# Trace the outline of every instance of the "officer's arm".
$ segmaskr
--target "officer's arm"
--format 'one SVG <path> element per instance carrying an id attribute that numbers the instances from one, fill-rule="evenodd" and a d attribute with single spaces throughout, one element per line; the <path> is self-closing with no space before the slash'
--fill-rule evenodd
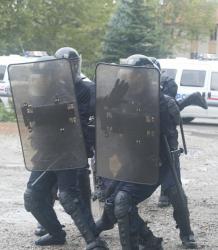
<path id="1" fill-rule="evenodd" d="M 180 124 L 180 118 L 181 120 L 180 114 L 180 110 L 176 102 L 173 98 L 169 98 L 168 101 L 167 106 L 168 104 L 168 110 L 171 117 L 177 126 L 178 125 Z"/>
<path id="2" fill-rule="evenodd" d="M 90 99 L 90 91 L 88 87 L 81 83 L 76 86 L 76 93 L 78 105 L 78 109 L 81 123 L 83 133 L 87 149 L 89 149 L 88 137 L 88 125 L 89 117 Z"/>

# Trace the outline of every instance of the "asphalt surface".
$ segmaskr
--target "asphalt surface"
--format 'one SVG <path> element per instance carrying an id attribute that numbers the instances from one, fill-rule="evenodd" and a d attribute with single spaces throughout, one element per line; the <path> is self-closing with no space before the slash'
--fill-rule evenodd
<path id="1" fill-rule="evenodd" d="M 218 120 L 212 120 L 196 119 L 192 123 L 184 125 L 188 150 L 188 155 L 181 155 L 182 179 L 184 188 L 188 197 L 192 227 L 199 245 L 199 249 L 203 249 L 214 250 L 218 249 L 218 187 L 217 183 L 218 177 Z M 25 170 L 22 155 L 17 129 L 15 124 L 11 123 L 0 123 L 0 208 L 0 250 L 40 249 L 42 248 L 34 246 L 34 241 L 37 237 L 33 233 L 36 226 L 36 222 L 30 214 L 26 212 L 23 206 L 23 194 L 27 180 L 28 180 L 29 172 Z M 151 228 L 157 236 L 163 237 L 164 241 L 164 249 L 169 250 L 181 249 L 181 243 L 179 239 L 179 232 L 175 227 L 175 223 L 172 216 L 172 207 L 161 209 L 157 207 L 157 202 L 159 194 L 159 189 L 153 196 L 139 206 L 139 211 L 143 218 L 148 221 Z M 47 247 L 41 249 L 62 250 L 73 249 L 84 249 L 85 245 L 83 240 L 75 226 L 68 215 L 64 211 L 57 201 L 56 201 L 55 209 L 61 222 L 66 226 L 67 236 L 67 243 L 63 246 Z M 104 233 L 103 236 L 112 250 L 121 250 L 119 242 L 117 227 L 116 228 Z M 99 217 L 99 212 L 97 202 L 93 205 L 95 217 Z"/>

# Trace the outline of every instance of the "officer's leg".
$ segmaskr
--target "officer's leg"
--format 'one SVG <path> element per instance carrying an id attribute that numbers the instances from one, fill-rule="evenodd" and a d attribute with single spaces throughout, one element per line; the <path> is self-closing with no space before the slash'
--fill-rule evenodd
<path id="1" fill-rule="evenodd" d="M 88 222 L 95 232 L 96 236 L 97 235 L 97 231 L 95 222 L 92 214 L 91 205 L 91 193 L 90 180 L 89 176 L 90 172 L 88 168 L 80 169 L 77 171 L 77 182 L 78 188 L 80 191 L 81 197 L 85 206 L 82 208 L 83 210 L 84 215 L 88 218 L 87 219 Z"/>
<path id="2" fill-rule="evenodd" d="M 117 194 L 120 190 L 120 189 L 123 185 L 124 184 L 118 181 L 114 181 L 107 179 L 103 178 L 102 181 L 102 186 L 103 190 L 100 191 L 104 193 L 104 195 L 101 195 L 105 201 L 103 213 L 100 219 L 96 221 L 97 233 L 99 234 L 103 231 L 109 230 L 112 229 L 117 221 L 117 220 L 114 213 L 114 201 Z"/>
<path id="3" fill-rule="evenodd" d="M 194 235 L 191 229 L 189 215 L 189 211 L 188 207 L 187 198 L 183 189 L 182 187 L 182 191 L 183 201 L 185 201 L 186 202 L 182 202 L 180 198 L 176 187 L 174 186 L 169 188 L 166 192 L 169 198 L 174 210 L 173 215 L 178 227 L 180 230 L 180 237 L 182 241 L 182 244 L 187 248 L 197 248 L 197 245 L 194 238 Z"/>
<path id="4" fill-rule="evenodd" d="M 88 222 L 85 216 L 84 215 L 83 210 L 84 204 L 82 199 L 81 198 L 80 193 L 77 187 L 77 170 L 66 170 L 64 171 L 60 171 L 56 172 L 58 177 L 59 197 L 60 201 L 66 212 L 67 213 L 71 216 L 74 221 L 75 224 L 87 243 L 87 250 L 88 250 L 95 249 L 93 250 L 107 249 L 105 242 L 96 237 L 95 232 L 92 227 Z"/>
<path id="5" fill-rule="evenodd" d="M 171 172 L 167 166 L 166 169 L 167 170 L 161 183 L 161 191 L 158 203 L 159 208 L 160 207 L 166 207 L 170 205 L 170 200 L 166 192 L 167 188 L 168 189 L 175 184 L 175 182 Z M 176 169 L 177 175 L 181 183 L 180 163 L 179 160 L 180 159 L 177 159 L 176 165 Z"/>
<path id="6" fill-rule="evenodd" d="M 138 224 L 139 238 L 139 244 L 140 250 L 147 250 L 145 249 L 154 250 L 162 250 L 162 240 L 164 239 L 154 236 L 154 235 L 142 218 L 140 216 L 138 213 L 138 211 L 136 211 L 135 222 L 136 220 Z M 159 185 L 158 184 L 156 185 L 151 186 L 149 185 L 142 185 L 142 186 L 136 194 L 135 197 L 133 196 L 137 204 L 142 201 L 146 199 L 152 195 Z"/>
<path id="7" fill-rule="evenodd" d="M 118 224 L 120 238 L 120 242 L 123 250 L 137 250 L 139 249 L 138 238 L 138 229 L 136 224 L 135 226 L 134 213 L 134 207 L 132 203 L 132 199 L 130 195 L 127 192 L 123 191 L 119 191 L 116 196 L 115 198 L 114 205 L 114 211 Z"/>
<path id="8" fill-rule="evenodd" d="M 170 205 L 170 200 L 166 192 L 166 190 L 174 185 L 175 185 L 175 181 L 170 170 L 169 169 L 168 163 L 165 161 L 164 160 L 163 164 L 166 170 L 166 172 L 162 181 L 161 182 L 161 191 L 158 203 L 159 208 L 160 207 L 166 207 Z M 179 180 L 182 185 L 181 179 L 181 175 L 180 166 L 179 155 L 175 162 L 176 172 Z"/>
<path id="9" fill-rule="evenodd" d="M 100 219 L 96 222 L 97 232 L 98 236 L 101 232 L 106 231 L 112 229 L 117 221 L 115 216 L 114 213 L 114 201 L 112 201 L 108 198 L 105 202 L 103 213 Z"/>
<path id="10" fill-rule="evenodd" d="M 52 206 L 54 206 L 55 201 L 57 198 L 57 183 L 54 183 L 56 184 L 52 187 L 51 192 L 50 191 L 47 198 L 47 202 Z M 39 222 L 35 231 L 35 235 L 38 236 L 42 236 L 48 233 L 44 227 L 43 227 Z"/>
<path id="11" fill-rule="evenodd" d="M 170 206 L 170 202 L 169 198 L 165 192 L 164 190 L 165 190 L 162 185 L 168 185 L 168 183 L 166 182 L 161 185 L 161 189 L 159 198 L 158 203 L 158 207 L 159 207 L 161 208 Z"/>
<path id="12" fill-rule="evenodd" d="M 196 241 L 195 243 L 194 235 L 191 229 L 190 221 L 189 216 L 189 212 L 187 200 L 184 190 L 182 186 L 180 172 L 180 165 L 179 156 L 176 160 L 176 167 L 177 175 L 181 185 L 181 197 L 180 195 L 177 188 L 176 187 L 176 183 L 171 171 L 170 170 L 166 168 L 167 172 L 168 171 L 167 175 L 171 176 L 169 184 L 164 191 L 166 191 L 165 192 L 169 198 L 171 204 L 172 204 L 174 212 L 173 213 L 174 218 L 177 224 L 177 226 L 180 230 L 180 237 L 182 241 L 182 244 L 187 248 L 196 248 L 197 246 Z"/>
<path id="13" fill-rule="evenodd" d="M 29 181 L 27 185 L 27 188 L 24 194 L 24 204 L 27 211 L 31 212 L 38 222 L 46 229 L 49 234 L 45 235 L 35 242 L 36 245 L 64 244 L 65 240 L 66 233 L 62 229 L 61 225 L 57 218 L 52 205 L 48 201 L 48 195 L 51 191 L 51 187 L 53 186 L 56 181 L 56 177 L 55 177 L 54 173 L 47 173 L 33 188 L 32 184 L 38 177 L 42 173 L 38 172 L 33 172 L 30 177 Z"/>
<path id="14" fill-rule="evenodd" d="M 145 249 L 154 250 L 163 250 L 162 243 L 163 239 L 159 237 L 156 237 L 147 225 L 147 222 L 143 222 L 145 221 L 137 214 L 139 223 L 139 242 L 140 250 L 147 250 Z"/>
<path id="15" fill-rule="evenodd" d="M 167 164 L 167 162 L 163 162 L 161 176 L 162 176 L 161 180 L 161 184 L 163 182 L 166 176 L 168 176 L 169 181 L 167 186 L 163 185 L 165 194 L 169 197 L 170 203 L 172 204 L 174 212 L 173 213 L 174 218 L 177 224 L 177 226 L 180 230 L 180 237 L 184 246 L 188 248 L 196 248 L 197 246 L 196 241 L 195 243 L 194 235 L 191 229 L 189 215 L 187 200 L 185 193 L 182 187 L 180 172 L 180 164 L 179 157 L 178 157 L 174 160 L 176 160 L 176 167 L 177 175 L 181 185 L 181 190 L 182 192 L 180 197 L 180 195 L 177 188 L 176 187 L 176 182 L 174 178 L 172 173 Z"/>
<path id="16" fill-rule="evenodd" d="M 160 180 L 156 185 L 147 185 L 133 184 L 129 183 L 122 187 L 122 190 L 125 190 L 130 192 L 134 204 L 135 204 L 133 211 L 133 216 L 130 217 L 134 219 L 130 226 L 138 230 L 139 238 L 139 244 L 140 250 L 146 250 L 144 249 L 155 250 L 162 250 L 162 238 L 156 237 L 154 236 L 152 232 L 147 226 L 143 219 L 139 216 L 137 207 L 135 206 L 138 204 L 150 197 L 155 191 L 159 185 Z M 159 174 L 162 175 L 162 173 Z"/>

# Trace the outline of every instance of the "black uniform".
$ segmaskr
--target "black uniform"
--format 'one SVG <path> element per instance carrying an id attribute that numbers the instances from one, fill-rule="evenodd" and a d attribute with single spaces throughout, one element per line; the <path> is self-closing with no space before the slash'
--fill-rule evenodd
<path id="1" fill-rule="evenodd" d="M 157 188 L 163 181 L 167 175 L 171 175 L 167 158 L 165 156 L 165 146 L 162 139 L 163 134 L 167 137 L 171 149 L 176 149 L 178 144 L 176 126 L 179 121 L 179 109 L 174 100 L 168 96 L 161 94 L 160 101 L 160 119 L 161 133 L 160 156 L 160 163 L 161 163 L 159 176 L 159 182 L 155 185 L 146 185 L 106 180 L 107 184 L 106 183 L 107 188 L 113 186 L 111 194 L 106 199 L 104 212 L 102 217 L 97 223 L 99 231 L 105 230 L 111 228 L 115 222 L 120 221 L 121 226 L 120 231 L 121 244 L 123 248 L 127 247 L 128 237 L 132 248 L 130 249 L 137 249 L 138 240 L 138 236 L 143 237 L 148 237 L 148 235 L 143 235 L 146 230 L 145 224 L 138 214 L 137 205 L 152 195 Z M 175 185 L 175 182 L 173 176 L 171 176 L 172 186 L 168 189 L 168 193 L 174 208 L 174 217 L 180 230 L 181 239 L 192 237 L 193 234 L 190 227 L 190 223 L 184 220 L 184 213 L 188 213 L 187 202 L 185 205 L 185 209 L 180 203 Z M 130 228 L 125 228 L 125 220 L 130 220 L 129 224 Z M 160 249 L 160 239 L 156 239 L 159 247 Z M 130 229 L 131 234 L 128 235 Z"/>
<path id="2" fill-rule="evenodd" d="M 88 162 L 85 167 L 80 165 L 81 169 L 76 169 L 53 171 L 47 172 L 33 187 L 32 184 L 42 172 L 32 172 L 24 196 L 25 207 L 27 211 L 30 211 L 37 220 L 47 231 L 52 238 L 52 244 L 63 244 L 65 240 L 65 234 L 59 221 L 58 220 L 53 208 L 47 197 L 50 195 L 52 186 L 57 182 L 59 191 L 59 199 L 66 212 L 71 216 L 88 245 L 89 249 L 94 249 L 98 246 L 104 247 L 103 242 L 96 238 L 95 224 L 89 208 L 90 202 L 89 198 L 89 206 L 87 203 L 86 205 L 87 199 L 83 199 L 81 193 L 88 192 L 84 195 L 90 196 L 89 175 L 88 168 L 87 170 Z M 75 89 L 78 106 L 82 129 L 86 147 L 88 154 L 90 149 L 90 143 L 88 137 L 89 106 L 90 104 L 90 89 L 81 81 L 75 84 Z M 83 182 L 83 190 L 80 191 L 81 183 L 80 178 Z M 41 240 L 35 243 L 41 245 Z M 45 244 L 51 244 L 48 240 Z M 64 161 L 62 164 L 66 164 Z M 67 169 L 67 166 L 63 167 Z"/>
<path id="3" fill-rule="evenodd" d="M 118 222 L 120 237 L 120 241 L 123 249 L 138 249 L 139 245 L 138 238 L 146 238 L 145 229 L 145 224 L 138 214 L 137 205 L 144 200 L 151 196 L 156 189 L 163 181 L 167 174 L 171 174 L 170 172 L 168 159 L 166 156 L 166 147 L 163 138 L 166 137 L 171 150 L 177 149 L 178 145 L 178 134 L 176 127 L 180 121 L 180 111 L 174 99 L 161 92 L 160 97 L 160 136 L 161 134 L 160 143 L 160 161 L 159 180 L 157 184 L 152 186 L 148 185 L 138 184 L 116 181 L 107 181 L 106 199 L 104 211 L 102 217 L 97 224 L 99 232 L 112 228 L 114 223 Z M 189 217 L 185 221 L 182 216 L 188 213 L 187 201 L 185 204 L 181 204 L 174 180 L 172 177 L 172 188 L 169 189 L 169 196 L 174 208 L 174 217 L 180 230 L 180 235 L 183 242 L 188 241 L 188 246 L 192 247 L 196 246 L 190 226 Z M 129 58 L 134 66 L 141 66 L 149 64 L 153 65 L 153 63 L 146 57 L 142 55 L 134 55 Z M 161 249 L 160 239 L 157 239 L 158 241 L 155 247 L 150 249 Z M 183 189 L 182 195 L 185 201 L 185 195 Z"/>

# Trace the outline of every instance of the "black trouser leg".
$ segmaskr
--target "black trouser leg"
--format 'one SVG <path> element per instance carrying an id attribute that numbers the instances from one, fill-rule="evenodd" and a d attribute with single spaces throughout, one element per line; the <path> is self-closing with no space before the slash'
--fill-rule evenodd
<path id="1" fill-rule="evenodd" d="M 82 207 L 83 212 L 86 217 L 88 222 L 91 226 L 96 235 L 97 235 L 97 231 L 95 222 L 93 216 L 91 206 L 91 195 L 90 180 L 89 176 L 90 172 L 87 167 L 84 169 L 78 170 L 77 179 L 77 186 L 80 191 L 82 202 L 83 200 L 84 207 Z"/>
<path id="2" fill-rule="evenodd" d="M 87 244 L 87 249 L 99 249 L 96 247 L 102 247 L 102 249 L 107 249 L 105 246 L 104 242 L 101 241 L 97 239 L 96 235 L 94 230 L 87 220 L 87 218 L 84 214 L 83 209 L 85 205 L 84 204 L 83 200 L 81 199 L 80 190 L 78 190 L 77 181 L 77 170 L 68 170 L 64 171 L 60 171 L 55 174 L 57 174 L 59 191 L 59 197 L 60 201 L 66 212 L 67 213 L 71 216 L 74 221 L 75 224 L 82 235 Z"/>
<path id="3" fill-rule="evenodd" d="M 185 194 L 183 188 L 182 189 L 183 193 L 182 194 L 185 202 L 182 203 L 181 199 L 179 197 L 178 192 L 176 187 L 172 187 L 166 191 L 167 193 L 174 210 L 173 213 L 173 215 L 178 227 L 180 230 L 180 234 L 183 235 L 188 235 L 192 234 L 191 226 L 190 225 L 189 212 L 186 195 Z"/>
<path id="4" fill-rule="evenodd" d="M 53 204 L 51 204 L 49 197 L 51 194 L 51 188 L 54 184 L 56 182 L 56 178 L 54 174 L 55 173 L 48 173 L 33 187 L 32 188 L 32 183 L 36 180 L 41 173 L 39 172 L 32 172 L 29 181 L 27 185 L 27 188 L 24 194 L 24 201 L 25 207 L 27 211 L 31 212 L 38 222 L 47 230 L 49 234 L 53 235 L 58 234 L 62 231 L 62 228 L 60 223 L 57 218 L 56 214 L 53 208 Z"/>

